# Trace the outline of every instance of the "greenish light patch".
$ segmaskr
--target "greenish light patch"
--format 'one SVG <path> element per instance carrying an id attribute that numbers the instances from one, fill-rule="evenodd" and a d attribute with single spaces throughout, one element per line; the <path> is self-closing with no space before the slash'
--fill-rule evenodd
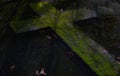
<path id="1" fill-rule="evenodd" d="M 48 4 L 48 2 L 39 2 L 38 5 L 40 7 L 42 7 L 46 4 Z"/>
<path id="2" fill-rule="evenodd" d="M 55 7 L 52 6 L 46 2 L 41 2 L 37 3 L 31 4 L 30 5 L 39 15 L 44 14 L 48 14 L 51 13 L 49 14 L 53 13 L 54 14 L 56 10 Z"/>

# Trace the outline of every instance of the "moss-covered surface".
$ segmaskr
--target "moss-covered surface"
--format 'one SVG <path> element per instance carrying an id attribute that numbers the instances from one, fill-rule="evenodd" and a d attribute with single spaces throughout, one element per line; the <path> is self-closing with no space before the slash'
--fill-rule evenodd
<path id="1" fill-rule="evenodd" d="M 100 76 L 117 76 L 118 67 L 116 63 L 112 62 L 114 63 L 110 63 L 108 59 L 107 61 L 107 58 L 104 57 L 99 51 L 100 51 L 99 48 L 95 47 L 94 48 L 91 44 L 91 42 L 88 37 L 83 34 L 83 33 L 79 31 L 75 28 L 74 28 L 70 22 L 72 21 L 72 20 L 71 16 L 72 18 L 71 12 L 65 12 L 61 13 L 59 18 L 58 20 L 58 24 L 56 29 L 55 29 L 58 35 L 60 35 L 65 42 L 67 42 L 67 44 L 82 58 L 95 72 L 96 70 L 96 73 Z M 38 11 L 40 10 L 36 10 L 34 11 Z M 52 25 L 51 27 L 53 27 Z"/>
<path id="2" fill-rule="evenodd" d="M 39 10 L 41 11 L 37 12 L 37 16 L 33 18 L 25 19 L 24 18 L 23 16 L 24 21 L 23 19 L 22 21 L 21 19 L 21 15 L 22 17 L 25 10 L 28 10 L 25 8 L 30 7 L 26 5 L 28 4 L 25 4 L 22 8 L 21 6 L 17 12 L 17 15 L 14 17 L 12 23 L 11 21 L 11 25 L 15 31 L 22 31 L 26 31 L 30 29 L 29 27 L 35 26 L 31 29 L 36 28 L 42 28 L 47 27 L 51 25 L 53 25 L 54 21 L 54 17 L 51 16 L 55 16 L 54 15 L 56 11 L 55 8 L 51 6 L 51 5 L 46 2 L 42 4 L 43 3 L 41 3 L 37 5 L 32 6 L 32 4 L 30 5 L 34 8 L 36 9 L 34 10 Z M 26 14 L 29 13 L 28 11 Z M 31 16 L 32 18 L 32 15 Z M 22 30 L 21 29 L 22 27 Z"/>
<path id="3" fill-rule="evenodd" d="M 16 30 L 19 30 L 15 28 L 21 26 L 20 27 L 20 29 L 22 25 L 26 25 L 31 23 L 31 24 L 36 26 L 40 28 L 46 27 L 49 26 L 54 29 L 59 36 L 76 52 L 91 68 L 92 70 L 96 72 L 98 76 L 117 76 L 117 74 L 119 69 L 119 65 L 115 62 L 110 62 L 109 58 L 106 57 L 108 56 L 104 56 L 106 55 L 100 52 L 104 50 L 101 50 L 99 47 L 101 46 L 96 47 L 92 45 L 95 44 L 97 44 L 80 31 L 74 27 L 73 27 L 71 22 L 73 21 L 73 14 L 72 12 L 74 11 L 66 11 L 62 12 L 55 10 L 55 8 L 51 6 L 47 3 L 46 2 L 44 3 L 41 2 L 37 4 L 36 3 L 34 4 L 30 4 L 30 5 L 36 13 L 42 17 L 35 18 L 37 19 L 27 20 L 21 21 L 17 19 L 14 19 L 11 24 Z M 52 14 L 51 12 L 52 10 Z M 43 23 L 40 23 L 41 22 Z"/>
<path id="4" fill-rule="evenodd" d="M 89 38 L 85 36 L 73 27 L 71 28 L 66 27 L 68 28 L 62 28 L 57 30 L 57 32 L 64 40 L 65 41 L 66 41 L 69 46 L 84 60 L 98 75 L 99 76 L 108 76 L 106 75 L 111 76 L 117 76 L 117 72 L 119 69 L 118 65 L 117 64 L 113 62 L 114 63 L 108 62 L 110 61 L 106 58 L 100 53 L 98 52 L 103 50 L 99 50 L 99 48 L 97 47 L 95 47 L 91 45 L 91 41 L 89 41 Z M 64 29 L 64 31 L 62 30 Z"/>

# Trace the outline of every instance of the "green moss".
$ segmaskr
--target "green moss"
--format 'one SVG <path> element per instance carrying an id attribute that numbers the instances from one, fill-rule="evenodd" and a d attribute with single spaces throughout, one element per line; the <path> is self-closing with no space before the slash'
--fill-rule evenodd
<path id="1" fill-rule="evenodd" d="M 85 40 L 83 39 L 86 38 L 87 41 L 88 37 L 84 37 L 85 36 L 81 33 L 78 34 L 82 36 L 83 36 L 80 40 L 77 34 L 76 36 L 76 32 L 78 31 L 72 31 L 73 29 L 75 30 L 74 26 L 73 28 L 72 26 L 71 31 L 70 29 L 71 28 L 67 27 L 66 28 L 66 30 L 61 29 L 57 30 L 57 34 L 59 34 L 65 42 L 67 42 L 68 45 L 82 58 L 92 69 L 93 70 L 99 75 L 97 76 L 117 76 L 117 75 L 119 68 L 120 67 L 116 64 L 117 65 L 114 65 L 107 60 L 102 54 L 98 52 L 97 48 L 96 47 L 96 51 L 95 53 L 94 49 L 90 48 L 93 46 L 89 47 L 90 45 L 91 44 L 87 44 Z M 65 33 L 68 32 L 69 32 L 69 34 Z M 68 30 L 67 28 L 68 28 L 69 28 Z M 114 61 L 113 63 L 115 63 Z M 116 68 L 117 66 L 118 68 Z"/>
<path id="2" fill-rule="evenodd" d="M 55 8 L 46 2 L 41 2 L 37 3 L 31 4 L 30 5 L 39 15 L 44 14 L 52 14 L 53 13 L 54 14 L 56 10 L 55 9 Z"/>
<path id="3" fill-rule="evenodd" d="M 29 4 L 33 7 L 31 8 L 36 8 L 33 10 L 40 10 L 39 13 L 37 13 L 39 16 L 35 18 L 28 19 L 24 20 L 21 20 L 20 18 L 22 15 L 24 11 L 27 6 L 27 3 L 24 3 L 24 6 L 20 7 L 18 11 L 17 10 L 17 14 L 13 19 L 11 23 L 12 28 L 17 32 L 18 31 L 27 31 L 31 29 L 28 27 L 41 28 L 42 28 L 50 26 L 54 24 L 54 18 L 55 16 L 54 15 L 56 11 L 55 8 L 48 4 L 49 3 L 43 2 L 43 4 L 41 3 L 40 2 L 37 6 L 36 3 L 33 5 L 34 4 Z M 35 4 L 36 6 L 34 6 Z"/>
<path id="4" fill-rule="evenodd" d="M 110 62 L 110 60 L 106 57 L 104 57 L 104 54 L 99 52 L 102 50 L 97 47 L 92 46 L 93 41 L 87 36 L 79 30 L 74 27 L 73 26 L 71 23 L 74 19 L 73 14 L 73 10 L 66 11 L 64 12 L 60 12 L 58 11 L 53 7 L 47 3 L 43 3 L 41 2 L 37 4 L 36 3 L 34 4 L 30 4 L 33 9 L 40 15 L 42 15 L 42 16 L 35 19 L 31 19 L 22 21 L 13 20 L 11 24 L 12 24 L 16 30 L 16 28 L 20 29 L 19 28 L 21 29 L 21 26 L 25 27 L 28 24 L 39 27 L 40 28 L 46 27 L 49 26 L 54 29 L 54 26 L 58 27 L 55 30 L 58 35 L 75 51 L 91 68 L 94 72 L 95 71 L 98 76 L 117 76 L 118 71 L 120 66 L 115 62 Z M 54 25 L 54 24 L 56 20 L 57 19 L 57 25 Z M 15 25 L 20 25 L 18 26 L 14 26 Z M 59 17 L 56 18 L 56 16 L 57 16 Z M 81 17 L 80 15 L 79 18 Z"/>
<path id="5" fill-rule="evenodd" d="M 97 47 L 94 47 L 90 44 L 93 43 L 87 36 L 80 31 L 74 27 L 72 26 L 71 21 L 73 20 L 70 20 L 71 15 L 70 10 L 69 12 L 67 11 L 68 12 L 63 12 L 60 17 L 58 24 L 58 27 L 56 31 L 58 35 L 60 35 L 65 42 L 79 55 L 92 69 L 94 71 L 99 75 L 97 76 L 117 76 L 119 68 L 119 65 L 115 62 L 114 61 L 112 62 L 109 61 L 108 58 L 104 57 L 105 56 L 101 53 L 99 52 L 102 51 L 102 50 Z"/>
<path id="6" fill-rule="evenodd" d="M 49 26 L 50 23 L 45 21 L 47 21 L 47 19 L 42 17 L 37 17 L 39 18 L 25 20 L 17 21 L 12 21 L 11 24 L 12 28 L 17 32 L 18 31 L 23 31 L 21 30 L 26 31 L 30 30 L 31 29 L 29 28 L 34 26 L 34 28 L 43 28 Z"/>

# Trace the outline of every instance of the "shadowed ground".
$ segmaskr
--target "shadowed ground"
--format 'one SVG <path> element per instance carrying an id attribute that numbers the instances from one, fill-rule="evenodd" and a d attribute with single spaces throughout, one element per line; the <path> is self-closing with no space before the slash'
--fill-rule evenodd
<path id="1" fill-rule="evenodd" d="M 72 51 L 60 38 L 60 37 L 56 35 L 53 31 L 48 28 L 40 31 L 34 31 L 23 33 L 18 34 L 13 37 L 10 44 L 8 45 L 7 49 L 6 56 L 2 70 L 3 76 L 36 76 L 35 74 L 35 70 L 39 70 L 44 67 L 47 74 L 47 76 L 95 76 L 97 75 L 93 72 L 91 70 L 77 55 L 73 52 Z M 15 69 L 12 71 L 10 71 L 10 67 L 11 65 L 15 65 Z"/>

